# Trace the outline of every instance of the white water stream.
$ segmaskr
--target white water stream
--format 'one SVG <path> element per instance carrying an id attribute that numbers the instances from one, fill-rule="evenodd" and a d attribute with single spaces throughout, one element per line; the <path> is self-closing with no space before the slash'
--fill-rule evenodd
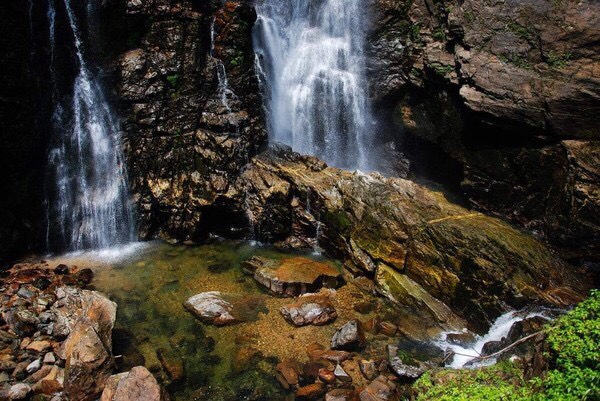
<path id="1" fill-rule="evenodd" d="M 135 225 L 129 197 L 128 183 L 118 123 L 104 94 L 98 79 L 93 73 L 86 59 L 86 52 L 77 15 L 70 0 L 48 0 L 49 35 L 51 55 L 50 71 L 55 84 L 58 79 L 54 65 L 57 31 L 57 5 L 64 12 L 73 40 L 74 58 L 77 65 L 77 74 L 72 85 L 72 91 L 68 97 L 59 95 L 56 85 L 54 90 L 53 143 L 49 158 L 51 196 L 49 196 L 48 237 L 60 236 L 60 241 L 52 239 L 54 243 L 60 243 L 62 248 L 68 250 L 99 249 L 127 243 L 135 239 Z M 88 19 L 93 17 L 88 6 Z"/>
<path id="2" fill-rule="evenodd" d="M 550 318 L 543 312 L 531 312 L 526 314 L 516 311 L 511 311 L 500 316 L 494 323 L 486 334 L 482 336 L 476 336 L 475 340 L 472 344 L 464 345 L 455 344 L 447 341 L 447 333 L 443 333 L 440 339 L 434 342 L 441 349 L 455 352 L 454 358 L 445 366 L 453 368 L 461 368 L 474 359 L 480 356 L 483 348 L 486 343 L 492 341 L 498 341 L 507 336 L 513 324 L 519 321 L 538 316 L 546 318 Z M 490 365 L 496 362 L 491 358 L 483 362 L 479 362 L 472 366 L 477 366 Z"/>
<path id="3" fill-rule="evenodd" d="M 265 96 L 270 136 L 271 141 L 290 145 L 295 151 L 320 157 L 336 167 L 370 169 L 372 139 L 374 135 L 368 95 L 364 52 L 365 38 L 366 4 L 361 0 L 328 0 L 318 1 L 296 0 L 285 1 L 275 0 L 263 0 L 257 7 L 258 18 L 254 30 L 255 51 L 258 57 L 258 71 Z"/>

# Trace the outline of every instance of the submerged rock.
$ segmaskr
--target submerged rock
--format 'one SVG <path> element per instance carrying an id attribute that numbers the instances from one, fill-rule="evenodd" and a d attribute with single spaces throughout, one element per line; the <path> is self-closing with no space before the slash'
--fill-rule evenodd
<path id="1" fill-rule="evenodd" d="M 343 350 L 352 351 L 361 349 L 366 346 L 366 340 L 362 325 L 359 320 L 354 320 L 345 324 L 336 331 L 331 341 L 331 348 L 335 350 Z"/>
<path id="2" fill-rule="evenodd" d="M 191 297 L 184 303 L 184 307 L 197 318 L 205 323 L 220 326 L 230 325 L 246 321 L 255 320 L 262 307 L 262 300 L 256 297 L 244 297 L 230 294 L 226 294 L 216 291 L 211 291 L 198 294 Z"/>
<path id="3" fill-rule="evenodd" d="M 287 296 L 296 296 L 311 292 L 315 292 L 322 288 L 337 288 L 343 284 L 343 280 L 340 272 L 329 264 L 319 262 L 309 259 L 301 257 L 296 257 L 288 258 L 278 261 L 255 256 L 244 262 L 244 269 L 254 275 L 254 279 L 271 291 L 277 294 Z"/>
<path id="4" fill-rule="evenodd" d="M 279 310 L 287 321 L 297 326 L 302 326 L 311 324 L 316 326 L 323 325 L 333 322 L 337 317 L 337 312 L 327 294 L 308 294 L 299 298 L 293 303 L 286 305 Z"/>

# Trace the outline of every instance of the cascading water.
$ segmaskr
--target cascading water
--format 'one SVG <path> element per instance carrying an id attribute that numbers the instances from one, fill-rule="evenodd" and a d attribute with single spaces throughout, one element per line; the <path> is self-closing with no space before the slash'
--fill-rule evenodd
<path id="1" fill-rule="evenodd" d="M 54 138 L 49 156 L 50 180 L 48 202 L 48 241 L 56 247 L 69 250 L 99 249 L 129 242 L 135 239 L 134 219 L 130 203 L 126 170 L 124 163 L 118 124 L 100 86 L 100 82 L 88 64 L 79 22 L 70 0 L 48 0 L 48 9 L 50 52 L 50 71 L 54 86 L 53 94 L 54 108 L 52 120 Z M 58 83 L 61 78 L 55 67 L 57 43 L 57 13 L 59 5 L 67 22 L 65 27 L 70 30 L 69 35 L 59 35 L 72 38 L 75 63 L 76 76 L 69 89 L 61 92 Z M 88 19 L 93 17 L 91 7 L 87 3 Z"/>
<path id="2" fill-rule="evenodd" d="M 363 0 L 323 0 L 319 1 L 299 0 L 282 1 L 278 0 L 264 0 L 257 7 L 258 19 L 254 29 L 254 42 L 260 65 L 257 71 L 265 76 L 259 77 L 266 98 L 270 136 L 272 141 L 288 144 L 296 151 L 321 157 L 330 164 L 344 168 L 370 169 L 372 141 L 372 119 L 369 105 L 364 52 L 365 43 L 365 5 Z"/>

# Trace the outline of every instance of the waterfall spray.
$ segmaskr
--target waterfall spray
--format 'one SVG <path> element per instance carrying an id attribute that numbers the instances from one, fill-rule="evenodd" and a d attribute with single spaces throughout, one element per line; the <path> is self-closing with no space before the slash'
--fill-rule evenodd
<path id="1" fill-rule="evenodd" d="M 58 93 L 56 68 L 54 64 L 56 47 L 56 6 L 59 1 L 49 0 L 48 6 L 49 32 L 51 55 L 50 70 L 54 87 L 54 110 L 52 118 L 54 136 L 52 149 L 49 154 L 49 165 L 54 188 L 49 196 L 48 236 L 50 241 L 61 243 L 61 247 L 69 250 L 98 249 L 129 242 L 135 239 L 135 224 L 129 198 L 128 183 L 118 124 L 97 78 L 92 72 L 87 60 L 79 22 L 70 0 L 62 0 L 67 22 L 72 35 L 77 74 L 72 85 L 72 91 L 66 98 Z M 50 236 L 60 236 L 60 241 L 56 240 Z"/>

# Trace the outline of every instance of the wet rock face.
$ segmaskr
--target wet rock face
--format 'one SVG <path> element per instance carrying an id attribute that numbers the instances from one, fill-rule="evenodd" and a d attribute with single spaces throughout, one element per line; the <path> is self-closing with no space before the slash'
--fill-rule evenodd
<path id="1" fill-rule="evenodd" d="M 593 148 L 597 154 L 600 138 L 595 117 L 600 110 L 600 83 L 597 72 L 600 64 L 598 46 L 600 5 L 594 1 L 573 2 L 497 3 L 442 1 L 433 4 L 426 0 L 415 1 L 409 5 L 383 0 L 374 0 L 372 4 L 373 26 L 369 37 L 370 51 L 371 87 L 377 102 L 389 111 L 383 113 L 397 134 L 403 152 L 414 157 L 412 165 L 417 173 L 428 165 L 435 166 L 426 175 L 440 181 L 449 181 L 466 194 L 473 205 L 481 209 L 502 213 L 516 222 L 547 236 L 552 242 L 571 251 L 570 256 L 596 260 L 599 229 L 598 221 L 589 211 L 598 209 L 600 202 L 592 187 L 597 187 L 599 180 L 596 168 L 581 168 Z M 413 146 L 416 140 L 458 163 L 456 174 L 448 178 L 438 171 L 446 168 L 439 158 Z"/>
<path id="2" fill-rule="evenodd" d="M 228 196 L 248 208 L 261 227 L 282 227 L 277 237 L 260 238 L 267 241 L 280 240 L 281 244 L 318 242 L 319 246 L 345 262 L 345 266 L 356 274 L 373 278 L 378 291 L 396 303 L 406 306 L 446 329 L 459 330 L 465 327 L 462 318 L 467 318 L 477 331 L 485 332 L 490 323 L 504 311 L 507 304 L 517 308 L 531 302 L 558 305 L 576 302 L 585 284 L 577 276 L 579 272 L 558 259 L 540 242 L 500 221 L 450 203 L 441 193 L 433 192 L 410 181 L 399 179 L 387 179 L 375 174 L 369 175 L 355 174 L 326 166 L 314 158 L 300 156 L 283 149 L 275 149 L 253 159 Z M 286 216 L 286 220 L 278 220 L 280 216 Z"/>
<path id="3" fill-rule="evenodd" d="M 212 208 L 220 194 L 224 193 L 247 160 L 266 139 L 262 118 L 262 108 L 254 67 L 254 57 L 251 44 L 251 29 L 256 17 L 253 8 L 244 2 L 231 1 L 222 6 L 186 1 L 176 3 L 159 1 L 155 2 L 128 1 L 126 12 L 133 17 L 146 19 L 145 30 L 132 48 L 120 56 L 116 64 L 117 84 L 120 113 L 124 118 L 123 128 L 133 192 L 137 200 L 142 237 L 161 236 L 165 238 L 182 241 L 201 237 L 214 215 Z"/>

